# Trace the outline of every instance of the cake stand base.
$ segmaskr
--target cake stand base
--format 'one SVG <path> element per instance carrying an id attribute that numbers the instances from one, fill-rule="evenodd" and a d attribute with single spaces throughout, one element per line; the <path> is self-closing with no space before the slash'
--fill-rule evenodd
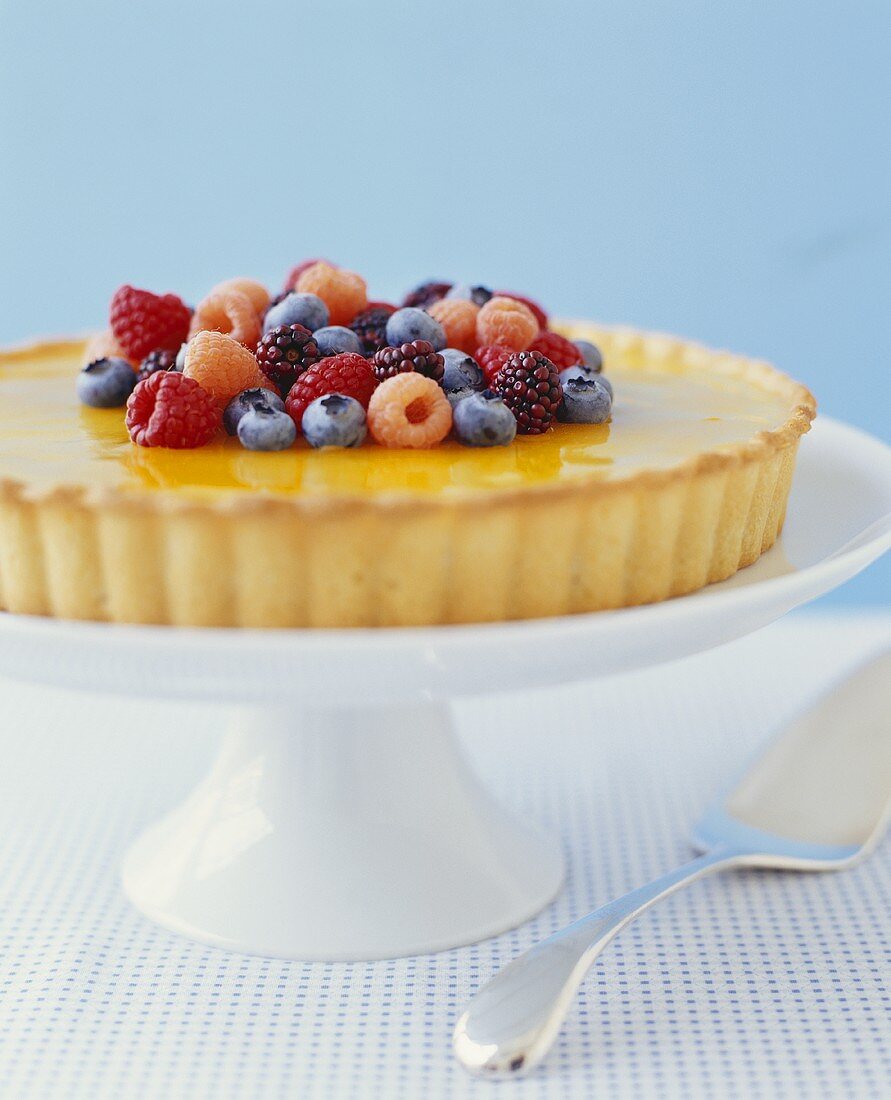
<path id="1" fill-rule="evenodd" d="M 422 704 L 371 709 L 307 710 L 296 715 L 290 708 L 240 711 L 209 774 L 178 808 L 143 833 L 130 848 L 123 865 L 123 885 L 131 901 L 150 918 L 193 939 L 246 953 L 310 960 L 358 960 L 427 953 L 476 941 L 502 932 L 530 918 L 556 895 L 564 873 L 559 847 L 499 807 L 479 785 L 464 762 L 446 705 Z"/>

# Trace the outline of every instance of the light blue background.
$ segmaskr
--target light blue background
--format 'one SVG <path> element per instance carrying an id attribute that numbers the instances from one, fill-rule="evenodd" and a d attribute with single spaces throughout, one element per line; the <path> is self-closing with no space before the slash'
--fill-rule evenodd
<path id="1" fill-rule="evenodd" d="M 209 284 L 229 274 L 252 274 L 276 284 L 291 264 L 306 255 L 323 254 L 367 274 L 381 297 L 434 274 L 528 290 L 557 312 L 665 329 L 770 358 L 812 386 L 824 410 L 889 438 L 891 179 L 889 148 L 891 5 L 887 0 L 647 3 L 615 0 L 599 3 L 314 3 L 26 3 L 0 2 L 0 341 L 103 325 L 107 298 L 123 280 L 196 299 Z M 851 603 L 891 599 L 891 567 L 886 561 L 830 598 Z"/>

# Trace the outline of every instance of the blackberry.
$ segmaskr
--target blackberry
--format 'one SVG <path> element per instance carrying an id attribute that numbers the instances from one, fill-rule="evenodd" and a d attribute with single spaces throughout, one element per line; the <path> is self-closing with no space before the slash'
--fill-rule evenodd
<path id="1" fill-rule="evenodd" d="M 527 350 L 514 354 L 506 361 L 493 380 L 493 388 L 503 399 L 515 416 L 519 433 L 532 435 L 545 433 L 554 419 L 562 399 L 562 389 L 558 372 L 552 362 L 539 352 Z"/>
<path id="2" fill-rule="evenodd" d="M 175 368 L 177 353 L 162 349 L 154 349 L 141 361 L 137 376 L 137 383 L 159 371 L 169 371 Z"/>
<path id="3" fill-rule="evenodd" d="M 431 280 L 418 285 L 405 296 L 402 305 L 408 307 L 424 308 L 443 298 L 452 287 L 453 283 Z"/>
<path id="4" fill-rule="evenodd" d="M 378 380 L 383 381 L 400 373 L 415 372 L 425 376 L 438 383 L 442 380 L 444 369 L 444 357 L 433 349 L 432 344 L 424 340 L 416 340 L 396 347 L 385 347 L 377 351 L 371 361 L 373 370 Z"/>
<path id="5" fill-rule="evenodd" d="M 272 329 L 262 337 L 257 346 L 256 357 L 261 370 L 269 379 L 275 383 L 283 394 L 288 392 L 298 377 L 320 359 L 318 347 L 311 332 L 301 324 L 279 326 Z"/>
<path id="6" fill-rule="evenodd" d="M 362 343 L 365 355 L 369 357 L 387 345 L 386 334 L 386 325 L 389 318 L 395 310 L 387 306 L 374 306 L 361 311 L 352 322 L 349 327 L 359 338 Z"/>

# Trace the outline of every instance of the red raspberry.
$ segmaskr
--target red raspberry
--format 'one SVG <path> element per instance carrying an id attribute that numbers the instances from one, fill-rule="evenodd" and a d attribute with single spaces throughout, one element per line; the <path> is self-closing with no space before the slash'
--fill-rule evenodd
<path id="1" fill-rule="evenodd" d="M 484 372 L 488 386 L 492 386 L 495 376 L 505 363 L 514 353 L 512 349 L 502 345 L 495 344 L 478 347 L 474 353 L 473 357 Z"/>
<path id="2" fill-rule="evenodd" d="M 549 331 L 542 331 L 530 345 L 529 350 L 540 352 L 553 363 L 559 371 L 582 362 L 583 358 L 577 347 L 574 343 L 558 333 Z"/>
<path id="3" fill-rule="evenodd" d="M 176 351 L 188 337 L 192 311 L 176 295 L 170 294 L 160 296 L 125 284 L 117 290 L 112 299 L 110 309 L 110 328 L 128 358 L 140 361 L 155 349 Z"/>
<path id="4" fill-rule="evenodd" d="M 202 446 L 211 440 L 221 424 L 221 412 L 216 400 L 193 379 L 177 372 L 159 371 L 138 383 L 127 402 L 126 424 L 132 441 L 146 447 L 193 448 Z"/>
<path id="5" fill-rule="evenodd" d="M 398 307 L 388 302 L 380 301 L 369 301 L 366 306 L 366 310 L 375 309 L 386 311 L 388 315 L 392 315 L 396 311 Z"/>
<path id="6" fill-rule="evenodd" d="M 545 310 L 533 300 L 525 296 L 510 291 L 498 290 L 493 293 L 493 296 L 499 296 L 511 298 L 524 304 L 530 309 L 538 321 L 541 329 L 547 329 L 548 323 L 548 316 Z"/>
<path id="7" fill-rule="evenodd" d="M 554 365 L 541 352 L 525 350 L 511 356 L 495 377 L 493 387 L 512 411 L 517 421 L 517 429 L 520 434 L 536 435 L 545 432 L 553 421 L 563 396 L 559 375 Z"/>
<path id="8" fill-rule="evenodd" d="M 363 356 L 353 353 L 344 353 L 323 359 L 301 374 L 290 390 L 286 400 L 286 409 L 300 431 L 304 411 L 313 400 L 325 394 L 336 393 L 355 398 L 366 410 L 372 394 L 377 386 L 377 380 L 368 361 Z"/>

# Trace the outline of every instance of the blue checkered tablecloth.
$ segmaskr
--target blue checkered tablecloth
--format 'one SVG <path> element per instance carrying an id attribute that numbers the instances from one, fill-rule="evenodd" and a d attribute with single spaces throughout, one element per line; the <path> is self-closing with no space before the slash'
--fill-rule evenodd
<path id="1" fill-rule="evenodd" d="M 707 880 L 657 906 L 619 936 L 592 972 L 549 1062 L 526 1079 L 504 1083 L 470 1080 L 451 1058 L 450 1033 L 460 1009 L 477 986 L 513 954 L 579 915 L 689 857 L 685 835 L 718 786 L 741 764 L 770 730 L 844 669 L 891 640 L 891 615 L 829 617 L 807 613 L 716 651 L 662 668 L 538 695 L 464 701 L 457 712 L 468 753 L 486 782 L 507 804 L 562 836 L 570 871 L 565 891 L 536 921 L 494 940 L 434 956 L 356 965 L 312 965 L 237 956 L 191 943 L 155 927 L 129 908 L 118 887 L 118 863 L 130 838 L 189 788 L 211 757 L 224 716 L 214 708 L 70 695 L 0 682 L 0 1093 L 5 1097 L 499 1097 L 630 1097 L 850 1098 L 891 1096 L 891 841 L 861 867 L 836 876 L 746 872 Z"/>

